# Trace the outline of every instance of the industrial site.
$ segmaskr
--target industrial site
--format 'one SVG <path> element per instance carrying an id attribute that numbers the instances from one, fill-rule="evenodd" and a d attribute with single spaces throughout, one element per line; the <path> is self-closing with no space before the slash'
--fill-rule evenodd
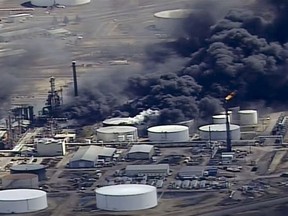
<path id="1" fill-rule="evenodd" d="M 0 84 L 0 215 L 47 216 L 93 215 L 158 216 L 226 216 L 230 215 L 253 216 L 285 216 L 288 207 L 288 133 L 287 83 L 288 33 L 284 30 L 288 17 L 288 3 L 265 0 L 263 4 L 256 0 L 225 1 L 207 0 L 196 1 L 192 0 L 34 0 L 28 1 L 0 0 L 0 60 L 2 77 Z"/>

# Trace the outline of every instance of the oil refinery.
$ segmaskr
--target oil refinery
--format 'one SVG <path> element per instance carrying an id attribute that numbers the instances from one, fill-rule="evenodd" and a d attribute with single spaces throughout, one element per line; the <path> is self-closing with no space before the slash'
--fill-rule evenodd
<path id="1" fill-rule="evenodd" d="M 288 117 L 286 94 L 288 83 L 286 79 L 287 47 L 288 37 L 284 30 L 287 24 L 286 4 L 279 6 L 270 1 L 260 4 L 253 0 L 225 1 L 203 0 L 202 4 L 189 1 L 157 0 L 113 0 L 109 1 L 73 0 L 35 0 L 21 2 L 14 0 L 2 0 L 0 11 L 0 60 L 1 64 L 0 95 L 0 214 L 17 214 L 33 216 L 103 215 L 196 216 L 218 216 L 223 215 L 260 216 L 266 215 L 285 216 L 287 211 L 288 141 L 287 131 Z"/>

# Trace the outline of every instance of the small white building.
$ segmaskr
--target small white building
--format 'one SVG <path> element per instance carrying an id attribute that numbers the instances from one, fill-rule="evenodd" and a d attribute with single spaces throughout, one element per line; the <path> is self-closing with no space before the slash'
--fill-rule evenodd
<path id="1" fill-rule="evenodd" d="M 151 159 L 154 153 L 154 146 L 152 145 L 147 145 L 143 144 L 141 145 L 133 145 L 129 152 L 128 151 L 127 158 L 130 159 L 138 160 L 141 159 Z"/>
<path id="2" fill-rule="evenodd" d="M 222 160 L 222 164 L 231 164 L 235 157 L 235 153 L 233 152 L 223 152 L 221 156 Z"/>
<path id="3" fill-rule="evenodd" d="M 71 142 L 75 140 L 76 138 L 76 134 L 74 133 L 63 133 L 59 134 L 56 134 L 54 137 L 54 139 L 63 139 L 67 141 L 67 142 Z"/>
<path id="4" fill-rule="evenodd" d="M 42 139 L 35 139 L 34 142 L 35 146 L 36 144 L 36 149 L 39 156 L 62 156 L 66 154 L 66 144 L 65 140 L 57 140 L 49 138 L 44 138 Z"/>
<path id="5" fill-rule="evenodd" d="M 129 176 L 133 177 L 134 176 L 141 176 L 145 175 L 150 176 L 166 176 L 168 175 L 170 171 L 169 168 L 169 164 L 153 164 L 151 165 L 127 165 L 125 171 L 126 175 Z"/>

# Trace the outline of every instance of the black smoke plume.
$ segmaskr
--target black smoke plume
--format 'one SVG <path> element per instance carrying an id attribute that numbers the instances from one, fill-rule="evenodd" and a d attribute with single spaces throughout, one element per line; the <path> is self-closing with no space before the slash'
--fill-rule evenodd
<path id="1" fill-rule="evenodd" d="M 109 106 L 112 101 L 104 99 L 105 109 L 108 112 L 98 111 L 99 120 L 108 116 L 115 108 L 132 113 L 142 109 L 155 108 L 160 109 L 159 123 L 171 123 L 193 118 L 204 118 L 219 111 L 222 107 L 221 102 L 225 95 L 236 89 L 238 93 L 233 103 L 240 105 L 249 102 L 264 100 L 267 105 L 278 103 L 287 103 L 288 85 L 287 67 L 288 53 L 288 31 L 286 27 L 288 19 L 288 1 L 279 1 L 267 0 L 249 8 L 232 9 L 219 20 L 215 13 L 206 9 L 212 5 L 204 5 L 201 9 L 201 13 L 193 13 L 182 23 L 184 35 L 179 35 L 179 39 L 172 42 L 159 44 L 155 50 L 150 51 L 143 68 L 145 73 L 130 77 L 122 93 L 134 101 L 121 107 L 121 103 L 113 103 L 117 106 Z M 176 59 L 183 59 L 182 64 L 176 68 L 169 67 L 170 62 Z M 146 64 L 151 71 L 151 65 L 157 69 L 152 73 L 146 73 Z M 157 70 L 158 64 L 163 65 L 162 70 Z M 85 111 L 78 116 L 85 116 Z M 86 101 L 88 108 L 90 101 Z M 95 86 L 96 90 L 100 88 Z"/>

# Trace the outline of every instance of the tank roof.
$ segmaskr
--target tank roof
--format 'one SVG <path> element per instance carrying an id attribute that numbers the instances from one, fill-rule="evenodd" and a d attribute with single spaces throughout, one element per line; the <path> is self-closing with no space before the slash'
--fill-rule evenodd
<path id="1" fill-rule="evenodd" d="M 206 125 L 199 127 L 200 132 L 201 131 L 205 131 L 209 132 L 209 131 L 213 132 L 222 131 L 226 131 L 226 124 L 209 124 L 211 125 Z M 235 130 L 241 128 L 238 125 L 230 124 L 230 130 Z"/>
<path id="2" fill-rule="evenodd" d="M 143 194 L 149 192 L 154 191 L 157 189 L 154 187 L 149 185 L 133 184 L 123 184 L 121 185 L 115 185 L 102 187 L 95 190 L 96 193 L 104 195 L 117 196 L 134 195 Z"/>
<path id="3" fill-rule="evenodd" d="M 47 167 L 41 164 L 21 164 L 19 165 L 15 165 L 10 168 L 10 170 L 19 171 L 28 171 L 39 170 L 44 169 Z"/>
<path id="4" fill-rule="evenodd" d="M 243 114 L 248 114 L 255 113 L 258 111 L 256 110 L 242 110 L 238 111 L 238 113 Z"/>
<path id="5" fill-rule="evenodd" d="M 132 132 L 138 129 L 136 127 L 128 126 L 111 126 L 109 127 L 102 127 L 97 129 L 97 132 L 102 133 L 119 133 Z"/>
<path id="6" fill-rule="evenodd" d="M 156 126 L 149 128 L 148 127 L 148 132 L 157 133 L 167 133 L 171 132 L 169 133 L 184 131 L 184 130 L 188 130 L 188 127 L 187 126 L 179 125 L 162 125 L 160 126 Z"/>
<path id="7" fill-rule="evenodd" d="M 10 174 L 3 177 L 2 178 L 2 179 L 11 180 L 24 179 L 22 180 L 26 179 L 30 179 L 38 177 L 37 175 L 33 174 L 27 174 L 29 173 L 25 174 L 20 174 L 20 173 L 18 174 Z"/>
<path id="8" fill-rule="evenodd" d="M 188 9 L 176 9 L 174 10 L 169 10 L 158 12 L 154 14 L 154 17 L 158 18 L 167 19 L 183 19 L 188 17 L 194 10 Z"/>
<path id="9" fill-rule="evenodd" d="M 103 121 L 103 124 L 112 125 L 117 125 L 124 124 L 131 125 L 135 124 L 135 123 L 134 119 L 129 117 L 125 118 L 120 118 L 120 117 L 118 118 L 113 118 L 107 119 Z"/>
<path id="10" fill-rule="evenodd" d="M 46 193 L 46 192 L 40 190 L 30 189 L 11 189 L 9 190 L 4 190 L 0 191 L 0 201 L 16 201 L 23 200 L 34 199 L 40 197 L 47 194 Z"/>
<path id="11" fill-rule="evenodd" d="M 220 112 L 221 115 L 225 115 L 226 113 L 226 111 L 224 111 Z M 232 114 L 232 111 L 230 110 L 228 110 L 228 114 Z"/>
<path id="12" fill-rule="evenodd" d="M 220 115 L 215 115 L 211 117 L 214 118 L 218 118 L 216 119 L 221 118 L 226 118 L 226 115 L 222 114 L 218 114 Z"/>

